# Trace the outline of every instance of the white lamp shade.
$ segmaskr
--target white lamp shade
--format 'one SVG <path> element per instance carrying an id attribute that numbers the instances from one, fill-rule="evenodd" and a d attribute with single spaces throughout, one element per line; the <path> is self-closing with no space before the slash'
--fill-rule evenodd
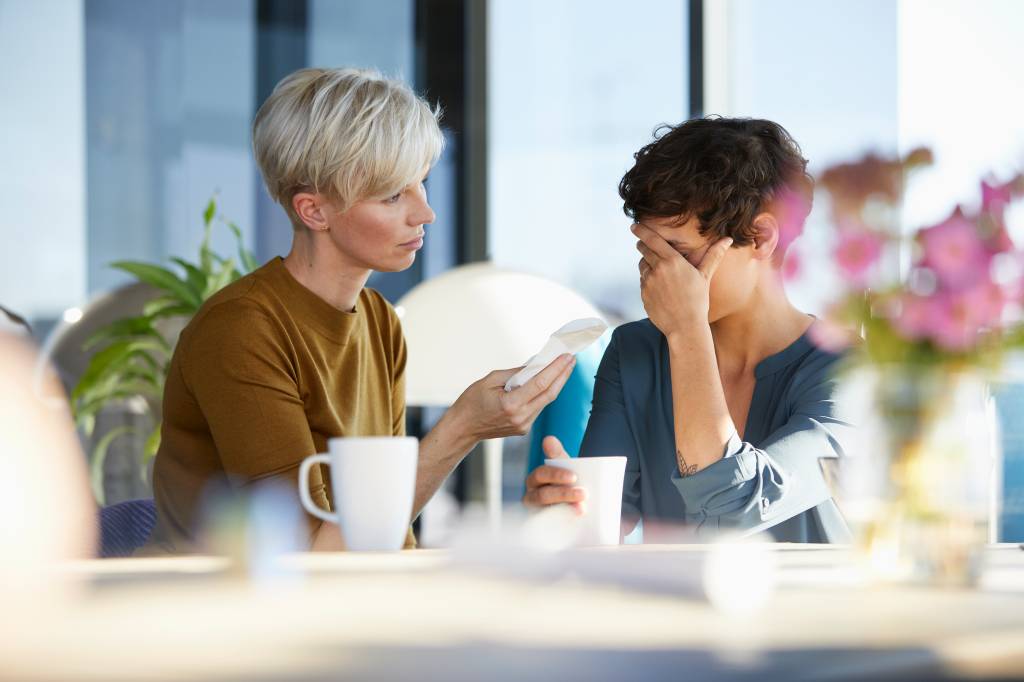
<path id="1" fill-rule="evenodd" d="M 550 335 L 567 322 L 586 317 L 604 318 L 591 303 L 570 288 L 540 276 L 501 269 L 487 262 L 454 268 L 413 288 L 397 304 L 408 348 L 406 379 L 408 405 L 445 406 L 452 404 L 469 385 L 494 369 L 511 369 L 522 365 L 544 345 Z"/>

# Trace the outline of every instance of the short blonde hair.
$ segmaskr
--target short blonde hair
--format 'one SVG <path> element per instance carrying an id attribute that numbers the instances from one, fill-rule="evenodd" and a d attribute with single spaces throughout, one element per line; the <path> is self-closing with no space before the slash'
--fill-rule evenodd
<path id="1" fill-rule="evenodd" d="M 400 81 L 385 78 L 377 72 L 368 70 L 307 68 L 295 72 L 282 79 L 258 111 L 253 124 L 253 151 L 270 196 L 283 206 L 296 229 L 303 225 L 291 206 L 295 193 L 312 190 L 330 197 L 344 211 L 359 200 L 392 195 L 418 179 L 424 168 L 436 163 L 445 142 L 438 123 L 440 110 L 431 106 Z"/>

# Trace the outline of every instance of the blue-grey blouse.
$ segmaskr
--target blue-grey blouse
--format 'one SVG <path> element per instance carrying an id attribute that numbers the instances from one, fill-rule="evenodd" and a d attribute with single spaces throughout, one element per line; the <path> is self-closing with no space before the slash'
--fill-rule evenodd
<path id="1" fill-rule="evenodd" d="M 843 456 L 843 441 L 851 425 L 838 417 L 834 396 L 836 385 L 834 370 L 841 356 L 816 348 L 806 333 L 787 348 L 761 361 L 755 368 L 755 384 L 743 440 L 734 433 L 721 460 L 689 477 L 681 477 L 677 468 L 669 355 L 666 339 L 648 319 L 620 326 L 614 333 L 597 372 L 591 413 L 579 456 L 626 455 L 627 461 L 623 492 L 623 519 L 644 519 L 645 526 L 671 522 L 688 524 L 701 540 L 727 529 L 747 534 L 765 531 L 775 540 L 785 542 L 849 542 L 850 532 L 835 503 L 821 461 Z"/>

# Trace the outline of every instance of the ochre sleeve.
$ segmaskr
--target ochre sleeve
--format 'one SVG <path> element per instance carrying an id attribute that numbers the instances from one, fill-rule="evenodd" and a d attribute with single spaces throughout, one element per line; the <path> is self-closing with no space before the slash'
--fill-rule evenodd
<path id="1" fill-rule="evenodd" d="M 396 436 L 406 436 L 406 381 L 407 347 L 399 318 L 392 306 L 381 296 L 380 300 L 386 308 L 388 324 L 387 334 L 392 355 L 390 365 L 392 369 L 392 387 L 391 391 L 392 415 L 392 434 Z M 417 545 L 417 539 L 411 525 L 407 533 L 403 549 L 415 549 Z"/>
<path id="2" fill-rule="evenodd" d="M 391 325 L 391 347 L 393 351 L 393 369 L 391 397 L 393 422 L 392 427 L 392 434 L 396 436 L 406 436 L 406 379 L 407 349 L 404 336 L 398 316 L 389 304 L 388 308 Z"/>

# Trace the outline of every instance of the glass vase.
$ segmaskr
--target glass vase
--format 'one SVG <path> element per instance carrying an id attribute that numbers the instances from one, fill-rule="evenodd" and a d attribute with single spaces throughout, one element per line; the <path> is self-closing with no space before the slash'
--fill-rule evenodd
<path id="1" fill-rule="evenodd" d="M 858 388 L 844 398 L 860 405 L 850 417 L 859 434 L 843 472 L 844 511 L 858 538 L 858 544 L 871 576 L 884 581 L 915 582 L 955 586 L 972 584 L 977 576 L 982 551 L 987 540 L 993 465 L 998 451 L 998 426 L 990 393 L 984 380 L 974 371 L 906 366 L 884 366 L 861 371 L 854 381 Z"/>

